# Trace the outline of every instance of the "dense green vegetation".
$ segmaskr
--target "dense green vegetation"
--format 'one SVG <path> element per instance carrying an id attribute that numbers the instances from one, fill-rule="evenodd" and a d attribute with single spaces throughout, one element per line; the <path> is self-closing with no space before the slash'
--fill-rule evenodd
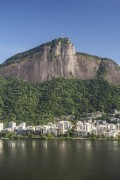
<path id="1" fill-rule="evenodd" d="M 110 84 L 102 79 L 90 80 L 85 81 L 74 79 L 69 79 L 60 78 L 54 79 L 50 81 L 39 84 L 32 84 L 16 79 L 6 79 L 0 78 L 0 119 L 4 122 L 13 121 L 20 122 L 25 121 L 29 124 L 36 124 L 45 123 L 54 120 L 54 117 L 60 117 L 64 115 L 74 115 L 76 119 L 79 119 L 80 115 L 83 113 L 98 111 L 110 112 L 112 108 L 120 110 L 120 87 L 114 86 Z"/>
<path id="2" fill-rule="evenodd" d="M 105 63 L 104 62 L 103 60 L 100 64 L 97 74 L 97 77 L 100 78 L 105 78 L 107 74 L 107 68 Z"/>
<path id="3" fill-rule="evenodd" d="M 55 39 L 51 41 L 44 44 L 41 45 L 43 46 L 47 46 L 45 45 L 50 46 L 53 48 L 60 42 L 62 43 L 60 44 L 68 44 L 69 40 L 68 38 L 57 38 L 59 39 Z"/>
<path id="4" fill-rule="evenodd" d="M 76 55 L 80 55 L 86 57 L 86 58 L 90 58 L 90 57 L 95 59 L 98 60 L 103 60 L 108 61 L 109 60 L 115 63 L 116 64 L 114 61 L 108 58 L 104 58 L 103 56 L 103 58 L 98 56 L 85 53 L 81 52 L 76 52 Z"/>

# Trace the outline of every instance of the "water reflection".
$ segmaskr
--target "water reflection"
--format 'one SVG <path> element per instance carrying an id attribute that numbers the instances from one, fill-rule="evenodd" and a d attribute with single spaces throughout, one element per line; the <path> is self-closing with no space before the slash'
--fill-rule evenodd
<path id="1" fill-rule="evenodd" d="M 11 141 L 10 144 L 10 146 L 13 148 L 11 149 L 15 149 L 17 144 L 16 145 L 15 141 Z"/>
<path id="2" fill-rule="evenodd" d="M 48 150 L 48 141 L 44 141 L 42 142 L 42 146 L 46 152 L 47 148 Z"/>
<path id="3" fill-rule="evenodd" d="M 34 139 L 32 142 L 32 148 L 34 149 L 36 146 L 36 141 Z"/>
<path id="4" fill-rule="evenodd" d="M 10 140 L 7 142 L 5 142 L 5 146 L 9 146 L 8 147 L 11 151 L 21 149 L 21 150 L 25 150 L 26 146 L 26 141 L 22 141 L 20 140 L 18 141 Z"/>
<path id="5" fill-rule="evenodd" d="M 66 146 L 64 145 L 66 145 L 66 141 L 61 141 L 60 143 L 59 141 L 58 147 L 62 154 L 63 153 L 64 154 Z"/>
<path id="6" fill-rule="evenodd" d="M 17 141 L 10 140 L 6 141 L 4 140 L 0 140 L 0 178 L 4 180 L 11 179 L 24 180 L 28 179 L 31 180 L 35 179 L 52 180 L 82 180 L 82 179 L 87 180 L 92 180 L 111 179 L 109 180 L 116 179 L 120 179 L 119 169 L 120 163 L 120 142 L 112 141 L 91 141 L 85 140 L 87 141 L 77 140 L 70 141 L 58 140 L 45 141 L 35 140 L 15 140 Z"/>
<path id="7" fill-rule="evenodd" d="M 4 141 L 0 140 L 0 155 L 3 151 L 3 142 Z"/>
<path id="8" fill-rule="evenodd" d="M 85 149 L 86 147 L 87 151 L 91 151 L 93 146 L 91 145 L 93 145 L 92 141 L 86 141 L 85 145 Z"/>

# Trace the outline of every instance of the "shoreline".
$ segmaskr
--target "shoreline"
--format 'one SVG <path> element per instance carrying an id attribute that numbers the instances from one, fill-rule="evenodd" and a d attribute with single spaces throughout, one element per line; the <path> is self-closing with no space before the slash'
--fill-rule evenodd
<path id="1" fill-rule="evenodd" d="M 120 141 L 120 138 L 89 138 L 75 137 L 43 137 L 45 138 L 37 137 L 39 138 L 35 137 L 31 138 L 27 137 L 13 138 L 7 138 L 1 137 L 0 140 L 83 140 L 98 141 Z"/>

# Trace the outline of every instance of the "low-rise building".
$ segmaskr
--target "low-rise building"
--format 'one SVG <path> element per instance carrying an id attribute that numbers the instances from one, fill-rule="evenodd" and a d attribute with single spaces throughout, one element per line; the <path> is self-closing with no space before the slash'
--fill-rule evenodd
<path id="1" fill-rule="evenodd" d="M 90 123 L 84 123 L 84 129 L 86 132 L 91 133 L 92 131 L 92 124 Z"/>
<path id="2" fill-rule="evenodd" d="M 83 130 L 84 129 L 84 125 L 82 121 L 78 121 L 76 124 L 76 128 L 79 132 L 79 130 Z"/>
<path id="3" fill-rule="evenodd" d="M 18 131 L 22 131 L 26 129 L 26 124 L 27 123 L 23 122 L 19 125 L 18 126 Z"/>
<path id="4" fill-rule="evenodd" d="M 61 134 L 66 134 L 68 130 L 70 130 L 72 127 L 72 125 L 70 121 L 60 121 L 58 124 L 58 133 Z"/>
<path id="5" fill-rule="evenodd" d="M 110 130 L 110 137 L 117 138 L 118 136 L 118 131 L 116 130 Z"/>

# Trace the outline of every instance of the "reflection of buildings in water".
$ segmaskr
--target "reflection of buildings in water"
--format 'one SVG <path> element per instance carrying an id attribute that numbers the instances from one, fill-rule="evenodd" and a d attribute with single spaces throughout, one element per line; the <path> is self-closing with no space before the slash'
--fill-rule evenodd
<path id="1" fill-rule="evenodd" d="M 26 147 L 26 142 L 21 142 L 21 147 L 24 148 Z"/>
<path id="2" fill-rule="evenodd" d="M 65 149 L 65 141 L 62 141 L 61 143 L 60 141 L 59 148 L 63 153 Z"/>
<path id="3" fill-rule="evenodd" d="M 113 148 L 115 150 L 113 151 L 118 151 L 119 147 L 119 141 L 109 141 L 109 147 Z"/>
<path id="4" fill-rule="evenodd" d="M 64 158 L 66 154 L 67 150 L 66 147 L 67 149 L 66 142 L 64 141 L 60 142 L 58 145 L 59 151 L 61 155 L 62 158 Z"/>
<path id="5" fill-rule="evenodd" d="M 79 148 L 82 148 L 83 144 L 81 140 L 76 140 L 75 143 L 76 150 L 77 148 L 79 151 Z"/>
<path id="6" fill-rule="evenodd" d="M 23 150 L 27 149 L 26 148 L 26 142 L 25 141 L 21 141 L 16 145 L 20 145 L 18 146 Z"/>
<path id="7" fill-rule="evenodd" d="M 59 142 L 58 141 L 58 145 L 59 157 L 58 162 L 59 160 L 58 164 L 59 168 L 59 173 L 65 172 L 63 171 L 66 169 L 66 165 L 68 160 L 69 154 L 69 150 L 67 144 L 67 142 L 63 141 Z"/>
<path id="8" fill-rule="evenodd" d="M 86 141 L 85 145 L 87 150 L 92 150 L 92 142 L 90 141 Z"/>
<path id="9" fill-rule="evenodd" d="M 90 141 L 86 141 L 85 144 L 84 150 L 85 154 L 86 155 L 84 155 L 86 160 L 88 164 L 91 162 L 91 158 L 93 158 L 95 150 L 94 152 L 95 148 L 96 149 L 95 145 L 96 147 L 95 142 Z"/>
<path id="10" fill-rule="evenodd" d="M 35 148 L 36 144 L 36 143 L 33 139 L 32 141 L 32 148 Z"/>
<path id="11" fill-rule="evenodd" d="M 57 149 L 58 143 L 58 141 L 56 140 L 54 140 L 54 145 Z"/>
<path id="12" fill-rule="evenodd" d="M 48 142 L 47 141 L 43 141 L 42 144 L 43 147 L 46 151 L 48 148 Z"/>
<path id="13" fill-rule="evenodd" d="M 8 147 L 11 152 L 15 152 L 16 148 L 16 142 L 11 140 L 9 140 L 8 143 Z M 11 154 L 12 156 L 12 153 Z"/>
<path id="14" fill-rule="evenodd" d="M 3 151 L 3 142 L 4 141 L 0 140 L 0 153 L 4 152 Z"/>
<path id="15" fill-rule="evenodd" d="M 14 148 L 16 147 L 16 142 L 12 141 L 14 142 L 11 142 L 11 147 Z"/>
<path id="16" fill-rule="evenodd" d="M 26 142 L 21 140 L 19 141 L 20 140 L 16 141 L 15 142 L 16 148 L 18 148 L 24 150 L 26 147 Z"/>

